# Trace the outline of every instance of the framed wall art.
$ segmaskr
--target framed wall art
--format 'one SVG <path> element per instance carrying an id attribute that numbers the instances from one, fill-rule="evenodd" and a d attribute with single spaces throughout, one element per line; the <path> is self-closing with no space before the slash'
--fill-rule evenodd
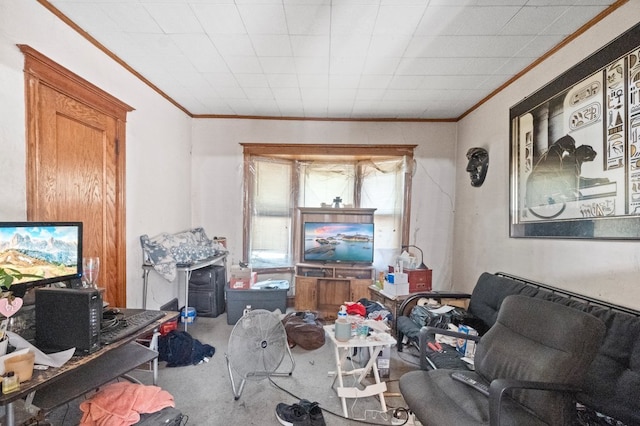
<path id="1" fill-rule="evenodd" d="M 510 237 L 633 239 L 640 239 L 640 23 L 510 109 L 511 160 L 510 169 L 511 187 Z"/>

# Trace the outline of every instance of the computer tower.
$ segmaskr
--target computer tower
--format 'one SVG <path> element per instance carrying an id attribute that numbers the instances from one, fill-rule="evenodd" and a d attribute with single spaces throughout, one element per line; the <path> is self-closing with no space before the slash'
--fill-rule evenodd
<path id="1" fill-rule="evenodd" d="M 72 288 L 40 288 L 35 290 L 36 330 L 36 346 L 46 352 L 54 352 L 76 347 L 75 354 L 80 355 L 93 353 L 100 348 L 100 332 L 103 306 L 101 293 L 98 289 Z"/>
<path id="2" fill-rule="evenodd" d="M 189 283 L 189 306 L 195 308 L 198 316 L 209 317 L 216 317 L 223 313 L 225 309 L 225 301 L 226 267 L 218 265 L 214 265 L 207 267 L 192 271 Z"/>

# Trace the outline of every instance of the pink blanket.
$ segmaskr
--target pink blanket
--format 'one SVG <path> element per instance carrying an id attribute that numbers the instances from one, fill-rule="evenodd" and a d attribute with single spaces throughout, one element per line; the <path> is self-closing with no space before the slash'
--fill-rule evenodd
<path id="1" fill-rule="evenodd" d="M 153 413 L 167 407 L 174 407 L 175 403 L 172 395 L 159 387 L 136 384 L 129 382 L 118 382 L 106 386 L 91 398 L 81 403 L 80 408 L 83 414 L 80 426 L 127 426 L 137 423 L 140 419 L 140 414 Z"/>

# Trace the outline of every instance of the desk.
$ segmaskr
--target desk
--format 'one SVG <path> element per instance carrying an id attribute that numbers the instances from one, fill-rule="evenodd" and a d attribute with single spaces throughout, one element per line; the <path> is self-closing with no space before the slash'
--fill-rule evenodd
<path id="1" fill-rule="evenodd" d="M 387 333 L 373 333 L 365 339 L 357 337 L 352 337 L 348 342 L 342 342 L 335 339 L 334 325 L 326 325 L 324 328 L 325 332 L 333 343 L 337 371 L 336 376 L 339 386 L 335 389 L 341 400 L 344 416 L 348 419 L 348 411 L 346 401 L 347 398 L 357 398 L 378 395 L 380 402 L 382 411 L 387 411 L 384 393 L 387 389 L 385 382 L 381 382 L 379 372 L 377 366 L 377 359 L 379 355 L 385 347 L 390 347 L 396 343 L 394 338 Z M 343 371 L 343 365 L 353 348 L 368 348 L 370 357 L 365 367 L 347 371 Z M 356 385 L 360 384 L 371 370 L 373 373 L 375 383 L 364 387 L 364 389 L 360 389 L 355 386 L 351 387 L 345 387 L 343 381 L 343 375 L 354 375 L 359 373 L 357 380 Z"/>
<path id="2" fill-rule="evenodd" d="M 178 276 L 182 275 L 184 277 L 185 295 L 185 309 L 189 306 L 188 302 L 189 296 L 189 282 L 192 271 L 210 266 L 215 264 L 222 265 L 226 265 L 227 254 L 226 252 L 221 254 L 189 264 L 178 264 L 177 267 Z M 142 266 L 143 270 L 143 301 L 142 305 L 143 309 L 146 309 L 146 305 L 148 285 L 148 280 L 149 272 L 153 269 L 153 265 L 144 262 Z M 187 331 L 188 326 L 187 322 L 184 322 L 184 330 Z"/>
<path id="3" fill-rule="evenodd" d="M 84 356 L 75 356 L 62 366 L 58 368 L 50 368 L 44 371 L 34 370 L 31 380 L 21 383 L 19 391 L 0 396 L 0 405 L 6 406 L 6 417 L 1 424 L 8 426 L 15 426 L 14 402 L 24 398 L 33 399 L 33 404 L 39 408 L 45 413 L 119 377 L 124 374 L 149 361 L 157 361 L 158 352 L 135 342 L 135 338 L 154 332 L 160 324 L 178 317 L 179 312 L 167 312 L 164 317 L 130 336 L 106 346 L 91 354 Z"/>

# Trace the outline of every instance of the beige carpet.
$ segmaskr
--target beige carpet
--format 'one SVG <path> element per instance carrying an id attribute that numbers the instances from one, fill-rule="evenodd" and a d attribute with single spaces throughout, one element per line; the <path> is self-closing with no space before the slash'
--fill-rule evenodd
<path id="1" fill-rule="evenodd" d="M 404 408 L 405 404 L 399 393 L 397 380 L 404 372 L 417 368 L 416 351 L 407 350 L 398 354 L 394 346 L 391 351 L 390 377 L 382 379 L 387 383 L 386 401 L 388 412 L 381 412 L 380 402 L 377 397 L 371 397 L 348 400 L 349 420 L 343 418 L 341 403 L 335 392 L 334 377 L 328 373 L 336 370 L 332 344 L 329 339 L 322 348 L 308 351 L 295 346 L 292 350 L 295 367 L 290 376 L 247 381 L 238 401 L 234 397 L 225 356 L 233 326 L 227 324 L 226 313 L 214 318 L 198 317 L 195 323 L 188 326 L 188 332 L 203 343 L 215 346 L 216 352 L 209 362 L 193 366 L 168 368 L 164 362 L 160 363 L 158 385 L 173 395 L 178 409 L 188 418 L 187 425 L 279 425 L 275 415 L 275 407 L 280 402 L 291 404 L 302 398 L 318 402 L 324 411 L 324 417 L 327 425 L 383 424 L 398 424 L 390 414 L 397 408 Z M 50 423 L 56 425 L 77 425 L 82 415 L 78 408 L 79 400 L 67 406 L 61 407 L 49 416 Z M 152 373 L 139 370 L 131 374 L 145 384 L 152 384 Z M 291 362 L 286 356 L 279 371 L 290 372 Z M 357 353 L 352 360 L 354 368 L 360 366 L 360 357 Z M 345 376 L 345 386 L 355 382 L 355 376 Z M 231 361 L 232 365 L 244 362 L 240 359 Z"/>

